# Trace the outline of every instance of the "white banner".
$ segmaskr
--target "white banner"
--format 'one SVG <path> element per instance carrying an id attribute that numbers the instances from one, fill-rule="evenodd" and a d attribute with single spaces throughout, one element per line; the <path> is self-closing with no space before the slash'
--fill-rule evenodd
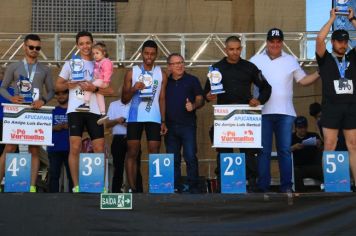
<path id="1" fill-rule="evenodd" d="M 214 105 L 214 138 L 213 147 L 240 148 L 261 148 L 261 135 L 262 119 L 261 112 L 262 106 L 255 107 L 251 107 L 247 105 Z"/>
<path id="2" fill-rule="evenodd" d="M 4 115 L 3 120 L 3 128 L 2 143 L 15 144 L 36 145 L 40 145 L 53 146 L 52 141 L 52 111 L 55 107 L 43 106 L 41 109 L 37 110 L 32 109 L 30 105 L 14 104 L 10 104 L 2 103 Z"/>

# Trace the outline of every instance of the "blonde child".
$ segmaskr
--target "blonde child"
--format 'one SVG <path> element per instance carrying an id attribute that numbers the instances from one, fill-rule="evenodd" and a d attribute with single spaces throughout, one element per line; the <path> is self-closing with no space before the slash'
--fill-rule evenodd
<path id="1" fill-rule="evenodd" d="M 109 85 L 111 77 L 113 73 L 113 63 L 108 58 L 108 54 L 106 49 L 106 45 L 100 42 L 93 45 L 92 50 L 93 56 L 95 60 L 94 71 L 94 81 L 91 83 L 98 88 L 107 88 Z M 99 93 L 95 93 L 97 101 L 101 115 L 101 118 L 96 122 L 101 126 L 108 117 L 106 116 L 105 103 L 104 96 Z M 90 111 L 90 98 L 93 93 L 89 91 L 85 91 L 84 96 L 84 104 L 80 105 L 76 110 L 79 111 Z"/>

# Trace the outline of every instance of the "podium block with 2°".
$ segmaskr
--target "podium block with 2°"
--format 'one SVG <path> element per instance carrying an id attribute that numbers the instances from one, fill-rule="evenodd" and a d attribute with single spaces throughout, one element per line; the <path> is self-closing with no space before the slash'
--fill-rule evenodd
<path id="1" fill-rule="evenodd" d="M 213 148 L 261 148 L 261 135 L 262 119 L 261 112 L 262 106 L 252 107 L 245 105 L 214 105 L 214 133 Z M 221 193 L 246 193 L 246 174 L 245 153 L 221 153 L 220 159 L 221 189 Z"/>

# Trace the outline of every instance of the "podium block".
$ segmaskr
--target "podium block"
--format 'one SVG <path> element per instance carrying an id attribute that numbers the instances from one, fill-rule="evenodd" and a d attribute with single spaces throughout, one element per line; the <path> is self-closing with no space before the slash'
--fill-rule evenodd
<path id="1" fill-rule="evenodd" d="M 174 193 L 174 154 L 150 154 L 149 157 L 149 193 Z"/>
<path id="2" fill-rule="evenodd" d="M 349 157 L 348 152 L 342 151 L 343 152 L 335 151 L 328 151 L 323 153 L 323 168 L 324 180 L 325 192 L 350 192 L 350 182 L 349 161 Z"/>
<path id="3" fill-rule="evenodd" d="M 104 181 L 104 176 L 105 162 L 103 153 L 81 153 L 79 160 L 79 186 L 80 192 L 99 193 L 103 192 L 105 184 Z"/>
<path id="4" fill-rule="evenodd" d="M 31 178 L 31 154 L 8 153 L 6 154 L 5 171 L 5 185 L 4 192 L 29 192 L 30 188 Z"/>
<path id="5" fill-rule="evenodd" d="M 220 158 L 221 189 L 221 193 L 246 193 L 246 181 L 245 158 L 245 153 L 221 153 Z"/>

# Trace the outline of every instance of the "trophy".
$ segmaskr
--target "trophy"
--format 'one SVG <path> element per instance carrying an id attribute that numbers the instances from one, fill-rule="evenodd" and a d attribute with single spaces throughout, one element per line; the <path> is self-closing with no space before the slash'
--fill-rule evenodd
<path id="1" fill-rule="evenodd" d="M 27 103 L 31 104 L 33 101 L 32 85 L 29 79 L 30 78 L 23 77 L 25 76 L 20 75 L 18 80 L 16 84 L 19 92 L 19 95 L 23 97 L 24 100 L 23 103 Z"/>
<path id="2" fill-rule="evenodd" d="M 81 81 L 85 80 L 84 77 L 84 72 L 83 70 L 84 66 L 84 62 L 81 58 L 80 56 L 74 55 L 73 55 L 69 63 L 70 63 L 71 73 L 71 79 L 73 82 L 77 81 Z"/>
<path id="3" fill-rule="evenodd" d="M 144 83 L 145 87 L 144 89 L 140 90 L 140 92 L 139 97 L 144 98 L 148 98 L 153 97 L 153 90 L 152 92 L 153 84 L 153 78 L 150 73 L 144 72 L 139 76 L 138 81 Z"/>
<path id="4" fill-rule="evenodd" d="M 336 12 L 334 12 L 338 15 L 342 15 L 345 16 L 349 15 L 349 10 L 348 12 L 349 4 L 348 6 L 349 0 L 335 0 L 335 4 Z"/>
<path id="5" fill-rule="evenodd" d="M 207 75 L 207 76 L 209 79 L 211 87 L 211 94 L 216 94 L 225 93 L 225 91 L 223 89 L 223 84 L 221 83 L 222 77 L 221 73 L 220 73 L 218 68 L 209 67 L 209 71 Z"/>

